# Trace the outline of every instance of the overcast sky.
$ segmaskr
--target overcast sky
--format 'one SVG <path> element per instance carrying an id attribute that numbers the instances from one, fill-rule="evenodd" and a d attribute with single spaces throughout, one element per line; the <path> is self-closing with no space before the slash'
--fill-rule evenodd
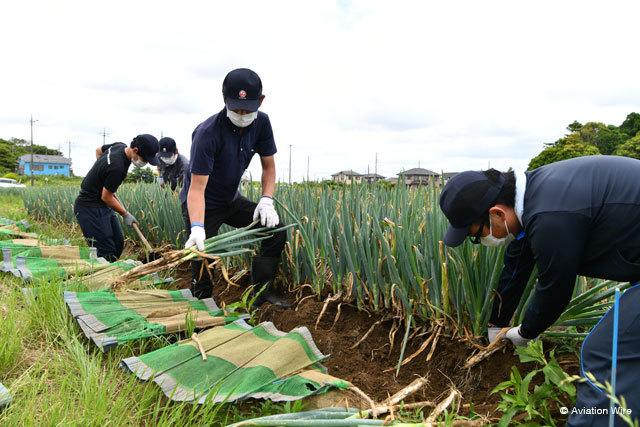
<path id="1" fill-rule="evenodd" d="M 320 179 L 340 170 L 373 171 L 377 151 L 378 172 L 388 177 L 418 165 L 437 171 L 457 171 L 466 169 L 524 167 L 546 142 L 552 142 L 564 134 L 566 125 L 575 120 L 620 124 L 630 111 L 640 111 L 640 60 L 637 31 L 640 2 L 594 1 L 450 1 L 199 1 L 24 1 L 0 2 L 0 138 L 29 138 L 29 113 L 34 113 L 34 142 L 66 150 L 70 139 L 74 171 L 83 176 L 93 163 L 95 147 L 103 142 L 99 133 L 105 128 L 108 142 L 128 142 L 139 133 L 170 136 L 176 140 L 180 151 L 188 155 L 193 127 L 222 108 L 221 85 L 226 72 L 234 68 L 249 67 L 261 76 L 266 97 L 261 110 L 270 115 L 279 152 L 276 156 L 279 180 L 288 178 L 289 144 L 293 145 L 293 180 L 302 180 L 310 157 L 310 179 Z M 257 157 L 250 168 L 255 180 L 260 170 Z"/>

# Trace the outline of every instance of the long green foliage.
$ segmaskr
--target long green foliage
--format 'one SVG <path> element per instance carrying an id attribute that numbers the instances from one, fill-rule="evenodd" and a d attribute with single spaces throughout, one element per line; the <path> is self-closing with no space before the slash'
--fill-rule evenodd
<path id="1" fill-rule="evenodd" d="M 328 289 L 334 294 L 342 291 L 343 297 L 350 297 L 361 308 L 394 312 L 406 319 L 411 312 L 414 319 L 445 319 L 456 326 L 458 330 L 478 335 L 483 333 L 491 313 L 493 293 L 502 268 L 502 252 L 467 243 L 454 250 L 445 248 L 440 241 L 448 223 L 438 207 L 440 182 L 416 188 L 369 185 L 336 186 L 307 184 L 299 185 L 280 185 L 276 195 L 280 215 L 285 223 L 296 223 L 296 227 L 290 230 L 284 261 L 285 276 L 291 286 L 309 283 L 318 294 Z M 170 243 L 180 247 L 185 238 L 181 207 L 176 194 L 153 184 L 124 184 L 117 193 L 125 206 L 136 216 L 152 244 Z M 72 206 L 78 191 L 78 187 L 28 188 L 24 193 L 24 204 L 30 215 L 40 219 L 68 222 L 74 221 Z M 584 304 L 570 307 L 571 312 L 562 319 L 564 326 L 587 325 L 607 306 L 607 291 L 613 284 L 605 284 L 582 299 L 573 300 L 575 304 L 600 298 L 599 313 L 583 309 Z M 536 280 L 532 277 L 515 319 L 521 317 Z M 256 200 L 260 195 L 260 186 L 246 185 L 242 191 L 248 198 Z M 249 257 L 234 259 L 238 267 L 248 267 Z M 578 283 L 576 296 L 593 285 Z M 138 239 L 128 227 L 123 228 L 132 241 Z M 580 318 L 581 322 L 572 322 L 571 313 Z"/>

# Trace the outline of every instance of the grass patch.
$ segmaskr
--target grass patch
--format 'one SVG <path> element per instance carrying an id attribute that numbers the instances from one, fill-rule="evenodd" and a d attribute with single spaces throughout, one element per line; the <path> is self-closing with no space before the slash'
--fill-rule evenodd
<path id="1" fill-rule="evenodd" d="M 18 296 L 16 292 L 2 292 L 2 296 L 0 306 L 0 312 L 2 316 L 2 321 L 0 324 L 0 372 L 8 372 L 15 366 L 21 355 L 22 349 L 22 345 L 19 333 L 20 312 L 15 311 Z"/>

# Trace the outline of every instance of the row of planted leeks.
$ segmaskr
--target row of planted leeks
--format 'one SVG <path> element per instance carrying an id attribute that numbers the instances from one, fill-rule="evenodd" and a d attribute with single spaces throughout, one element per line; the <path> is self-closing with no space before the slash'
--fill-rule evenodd
<path id="1" fill-rule="evenodd" d="M 493 295 L 502 267 L 502 251 L 465 243 L 460 248 L 450 249 L 443 246 L 441 241 L 447 222 L 438 205 L 441 182 L 413 188 L 402 185 L 392 186 L 382 184 L 338 185 L 310 183 L 278 186 L 276 197 L 281 218 L 287 223 L 297 223 L 296 227 L 289 230 L 289 238 L 283 259 L 284 279 L 291 285 L 310 284 L 318 294 L 328 291 L 335 295 L 340 292 L 360 307 L 376 311 L 390 311 L 406 319 L 411 312 L 413 319 L 445 320 L 461 333 L 465 331 L 478 335 L 483 334 L 491 312 Z M 176 194 L 155 184 L 124 184 L 117 193 L 125 205 L 137 218 L 151 243 L 157 247 L 168 242 L 180 248 L 186 237 L 180 203 Z M 590 326 L 608 307 L 613 283 L 581 280 L 576 285 L 575 298 L 558 323 L 567 326 Z M 72 206 L 78 191 L 77 187 L 34 187 L 23 192 L 24 202 L 29 214 L 39 219 L 68 222 L 74 221 Z M 533 274 L 515 318 L 521 318 L 536 281 Z M 260 195 L 260 186 L 255 184 L 242 186 L 245 196 L 255 201 Z M 235 266 L 248 268 L 249 255 L 234 258 Z M 137 240 L 131 229 L 123 227 L 130 239 Z"/>

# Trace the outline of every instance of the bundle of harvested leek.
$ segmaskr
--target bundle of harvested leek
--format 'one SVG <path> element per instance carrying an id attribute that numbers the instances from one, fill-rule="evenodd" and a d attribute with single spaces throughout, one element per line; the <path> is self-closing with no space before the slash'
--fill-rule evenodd
<path id="1" fill-rule="evenodd" d="M 111 285 L 111 289 L 119 289 L 143 276 L 173 268 L 185 262 L 199 257 L 205 260 L 212 260 L 215 265 L 221 258 L 249 253 L 253 253 L 254 249 L 247 247 L 269 238 L 273 233 L 292 228 L 294 224 L 275 229 L 264 227 L 255 227 L 258 222 L 256 221 L 247 226 L 206 239 L 204 251 L 199 251 L 195 248 L 168 251 L 156 260 L 136 267 L 119 276 Z"/>

